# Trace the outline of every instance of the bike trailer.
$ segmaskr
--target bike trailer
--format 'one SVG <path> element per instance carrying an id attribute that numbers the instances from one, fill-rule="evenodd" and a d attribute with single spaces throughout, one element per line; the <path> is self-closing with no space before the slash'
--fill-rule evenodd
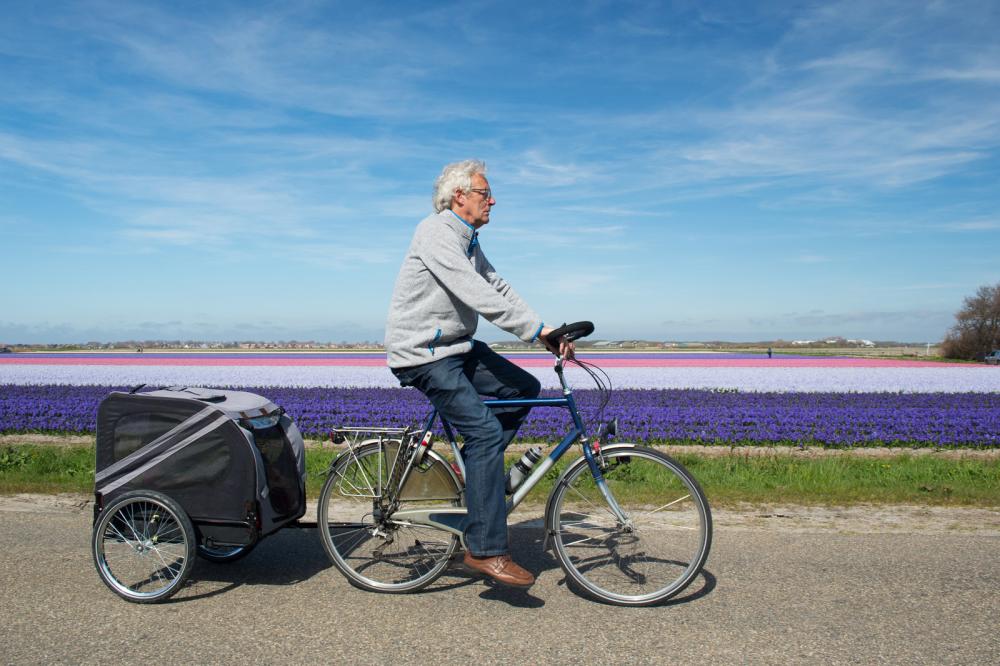
<path id="1" fill-rule="evenodd" d="M 99 406 L 96 438 L 95 524 L 102 509 L 129 491 L 154 491 L 170 497 L 187 514 L 196 531 L 199 545 L 209 547 L 246 546 L 305 515 L 305 478 L 304 441 L 299 430 L 283 409 L 261 396 L 247 392 L 189 387 L 173 387 L 139 393 L 112 392 Z"/>

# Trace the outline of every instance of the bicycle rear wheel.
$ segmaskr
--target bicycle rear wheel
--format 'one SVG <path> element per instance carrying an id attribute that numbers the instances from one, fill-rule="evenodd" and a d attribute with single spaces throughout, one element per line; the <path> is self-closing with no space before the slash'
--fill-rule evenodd
<path id="1" fill-rule="evenodd" d="M 566 574 L 588 594 L 601 601 L 623 606 L 646 606 L 668 599 L 683 590 L 700 573 L 710 550 L 712 531 L 710 507 L 699 485 L 681 465 L 668 456 L 650 448 L 628 446 L 623 448 L 611 447 L 603 453 L 608 466 L 601 471 L 608 490 L 620 508 L 625 520 L 617 518 L 583 458 L 571 464 L 549 499 L 548 523 L 552 529 L 557 558 Z"/>
<path id="2" fill-rule="evenodd" d="M 334 464 L 320 494 L 318 512 L 318 525 L 322 543 L 333 564 L 356 586 L 366 590 L 387 593 L 413 592 L 427 586 L 441 575 L 458 547 L 458 537 L 432 527 L 392 520 L 392 516 L 379 516 L 379 505 L 386 491 L 389 474 L 400 446 L 398 441 L 367 444 L 341 455 Z M 400 508 L 458 506 L 462 503 L 460 485 L 447 463 L 434 452 L 429 452 L 423 464 L 413 469 L 401 495 Z"/>

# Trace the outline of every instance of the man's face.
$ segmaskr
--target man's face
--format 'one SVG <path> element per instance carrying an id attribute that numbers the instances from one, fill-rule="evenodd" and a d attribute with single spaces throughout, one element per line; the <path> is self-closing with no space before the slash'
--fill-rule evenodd
<path id="1" fill-rule="evenodd" d="M 480 174 L 476 174 L 472 177 L 470 193 L 457 192 L 453 201 L 453 210 L 477 229 L 488 223 L 491 209 L 496 202 L 491 193 L 489 184 L 485 177 Z"/>

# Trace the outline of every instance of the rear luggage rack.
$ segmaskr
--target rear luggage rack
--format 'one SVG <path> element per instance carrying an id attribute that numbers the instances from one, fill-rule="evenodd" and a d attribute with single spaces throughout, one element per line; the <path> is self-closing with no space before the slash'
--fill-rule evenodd
<path id="1" fill-rule="evenodd" d="M 329 434 L 329 438 L 332 443 L 338 445 L 346 443 L 350 449 L 355 449 L 364 442 L 373 441 L 399 440 L 405 442 L 416 434 L 416 430 L 412 427 L 394 428 L 346 427 L 332 429 Z"/>

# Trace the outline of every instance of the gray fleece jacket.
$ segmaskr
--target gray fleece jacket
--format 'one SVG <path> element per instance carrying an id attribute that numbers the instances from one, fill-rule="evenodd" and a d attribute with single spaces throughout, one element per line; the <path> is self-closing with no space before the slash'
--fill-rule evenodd
<path id="1" fill-rule="evenodd" d="M 473 229 L 449 210 L 427 216 L 417 227 L 396 281 L 387 322 L 385 344 L 389 368 L 400 368 L 420 365 L 448 356 L 470 351 L 480 314 L 494 324 L 527 342 L 533 341 L 541 331 L 543 321 L 496 272 L 474 240 Z"/>

